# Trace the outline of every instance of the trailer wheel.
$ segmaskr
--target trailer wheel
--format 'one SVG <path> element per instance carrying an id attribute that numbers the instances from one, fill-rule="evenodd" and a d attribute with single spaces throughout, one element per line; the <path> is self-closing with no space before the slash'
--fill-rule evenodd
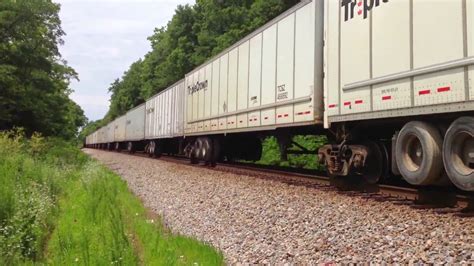
<path id="1" fill-rule="evenodd" d="M 194 145 L 195 145 L 194 154 L 195 154 L 195 158 L 199 159 L 197 160 L 202 160 L 203 158 L 202 154 L 203 154 L 202 150 L 203 148 L 203 143 L 202 138 L 197 138 Z"/>
<path id="2" fill-rule="evenodd" d="M 154 147 L 155 149 L 154 144 L 155 146 L 154 141 L 149 141 L 149 142 L 146 147 L 146 152 L 148 155 L 148 157 L 153 157 L 154 155 Z"/>
<path id="3" fill-rule="evenodd" d="M 212 140 L 208 137 L 203 137 L 198 139 L 201 143 L 201 150 L 200 159 L 201 159 L 207 164 L 211 162 L 213 153 L 213 149 Z"/>
<path id="4" fill-rule="evenodd" d="M 148 157 L 152 157 L 151 148 L 151 140 L 145 147 L 145 151 L 148 156 Z"/>
<path id="5" fill-rule="evenodd" d="M 133 152 L 134 154 L 134 149 L 133 142 L 128 142 L 127 145 L 127 149 L 128 153 L 132 154 Z"/>
<path id="6" fill-rule="evenodd" d="M 190 160 L 191 164 L 198 164 L 201 159 L 201 154 L 202 142 L 199 137 L 194 143 L 192 147 L 192 150 L 190 154 Z"/>
<path id="7" fill-rule="evenodd" d="M 453 122 L 449 128 L 446 134 L 443 146 L 443 160 L 445 168 L 450 179 L 458 188 L 467 191 L 474 191 L 474 117 L 462 117 Z"/>
<path id="8" fill-rule="evenodd" d="M 119 152 L 121 151 L 121 147 L 120 142 L 116 142 L 118 143 L 115 143 L 115 150 Z"/>
<path id="9" fill-rule="evenodd" d="M 396 160 L 401 174 L 407 182 L 413 185 L 433 185 L 439 183 L 443 177 L 442 148 L 442 138 L 438 130 L 430 124 L 423 122 L 414 121 L 406 124 L 399 133 L 396 145 Z"/>
<path id="10" fill-rule="evenodd" d="M 196 148 L 196 143 L 194 143 L 194 145 L 193 149 L 190 154 L 190 163 L 193 164 L 198 164 L 199 162 L 199 160 L 197 156 L 198 154 Z"/>
<path id="11" fill-rule="evenodd" d="M 380 146 L 376 143 L 372 141 L 367 141 L 364 145 L 369 148 L 369 153 L 367 159 L 367 164 L 363 176 L 367 183 L 371 184 L 375 184 L 379 182 L 383 178 L 385 167 L 386 169 L 386 164 L 383 152 Z"/>
<path id="12" fill-rule="evenodd" d="M 148 145 L 148 151 L 149 157 L 153 157 L 157 158 L 161 157 L 162 153 L 162 147 L 158 141 L 150 141 Z"/>

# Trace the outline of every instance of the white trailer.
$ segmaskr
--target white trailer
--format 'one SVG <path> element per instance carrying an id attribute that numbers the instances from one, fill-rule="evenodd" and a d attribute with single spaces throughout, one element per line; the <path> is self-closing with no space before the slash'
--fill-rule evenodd
<path id="1" fill-rule="evenodd" d="M 145 138 L 150 140 L 157 139 L 171 138 L 181 136 L 183 136 L 184 102 L 184 80 L 181 80 L 163 91 L 150 98 L 146 103 L 145 134 Z"/>
<path id="2" fill-rule="evenodd" d="M 465 190 L 474 190 L 474 147 L 473 143 L 474 77 L 474 0 L 417 1 L 399 0 L 328 1 L 325 7 L 325 63 L 324 72 L 325 126 L 338 132 L 338 146 L 327 146 L 319 151 L 333 175 L 346 175 L 355 170 L 378 181 L 382 173 L 377 164 L 383 165 L 385 161 L 391 161 L 393 173 L 399 172 L 410 183 L 417 185 L 432 185 L 445 183 L 445 170 L 455 185 Z M 393 142 L 385 147 L 380 142 L 392 138 Z M 382 157 L 391 150 L 391 159 Z"/>
<path id="3" fill-rule="evenodd" d="M 323 1 L 305 1 L 293 7 L 185 76 L 185 94 L 186 120 L 184 133 L 188 136 L 251 131 L 272 130 L 277 128 L 319 124 L 323 124 L 323 108 L 322 104 L 323 86 L 322 68 L 323 56 L 322 48 L 323 44 Z"/>
<path id="4" fill-rule="evenodd" d="M 94 132 L 92 139 L 92 144 L 96 145 L 97 143 L 98 145 L 98 131 Z"/>
<path id="5" fill-rule="evenodd" d="M 113 122 L 111 122 L 105 126 L 106 130 L 106 142 L 107 144 L 111 144 L 111 143 L 115 142 L 115 128 Z M 109 146 L 108 148 L 110 148 Z"/>
<path id="6" fill-rule="evenodd" d="M 97 143 L 100 144 L 104 143 L 105 141 L 104 127 L 101 127 L 97 132 Z"/>
<path id="7" fill-rule="evenodd" d="M 140 141 L 144 140 L 145 136 L 145 111 L 146 107 L 145 102 L 127 112 L 125 116 L 125 140 L 127 145 L 126 147 L 129 153 L 134 152 L 140 142 Z"/>
<path id="8" fill-rule="evenodd" d="M 328 1 L 326 6 L 325 93 L 325 103 L 328 124 L 336 122 L 427 114 L 466 111 L 474 110 L 474 35 L 474 0 L 422 1 L 396 0 L 398 1 L 373 1 L 372 10 L 365 11 L 364 5 L 357 6 L 352 13 L 351 2 L 343 6 L 337 1 Z"/>
<path id="9" fill-rule="evenodd" d="M 184 131 L 184 96 L 185 98 L 184 80 L 180 80 L 163 91 L 150 98 L 146 103 L 145 126 L 145 137 L 146 141 L 144 147 L 146 152 L 151 156 L 160 156 L 167 146 L 166 152 L 171 153 L 179 153 L 179 140 L 176 138 L 182 138 Z"/>
<path id="10" fill-rule="evenodd" d="M 124 115 L 114 120 L 113 124 L 115 128 L 114 133 L 114 141 L 117 143 L 124 142 L 126 139 L 126 116 Z"/>
<path id="11" fill-rule="evenodd" d="M 143 140 L 145 136 L 145 103 L 138 106 L 127 112 L 126 117 L 126 141 L 136 141 Z"/>

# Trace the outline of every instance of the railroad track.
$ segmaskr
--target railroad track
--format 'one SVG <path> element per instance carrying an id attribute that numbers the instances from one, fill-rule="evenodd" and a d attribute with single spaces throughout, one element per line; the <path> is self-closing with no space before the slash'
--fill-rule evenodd
<path id="1" fill-rule="evenodd" d="M 418 209 L 430 209 L 439 214 L 450 214 L 462 217 L 474 217 L 474 197 L 468 193 L 452 188 L 414 188 L 407 185 L 391 184 L 367 184 L 363 180 L 355 178 L 351 179 L 335 179 L 325 176 L 324 173 L 303 169 L 298 169 L 287 167 L 278 167 L 236 162 L 228 163 L 227 162 L 221 163 L 214 167 L 202 164 L 190 164 L 186 157 L 162 155 L 159 160 L 180 164 L 185 164 L 190 166 L 243 175 L 248 175 L 264 179 L 277 181 L 296 186 L 302 186 L 324 190 L 328 190 L 349 196 L 360 197 L 370 200 L 389 202 L 399 205 L 406 205 Z M 131 155 L 149 158 L 148 155 L 142 152 L 137 152 L 133 154 L 125 153 Z"/>

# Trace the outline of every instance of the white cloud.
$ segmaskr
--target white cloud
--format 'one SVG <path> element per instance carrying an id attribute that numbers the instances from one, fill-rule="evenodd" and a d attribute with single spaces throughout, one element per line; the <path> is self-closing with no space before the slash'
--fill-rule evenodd
<path id="1" fill-rule="evenodd" d="M 64 39 L 66 43 L 60 49 L 63 56 L 68 62 L 79 74 L 80 82 L 72 82 L 71 86 L 74 92 L 70 97 L 84 109 L 89 119 L 94 120 L 102 118 L 108 109 L 109 101 L 108 88 L 115 78 L 119 78 L 128 69 L 129 65 L 145 55 L 151 49 L 147 38 L 153 34 L 154 28 L 165 26 L 172 16 L 178 4 L 193 4 L 195 0 L 56 0 L 62 5 L 60 14 L 63 29 L 67 34 Z"/>

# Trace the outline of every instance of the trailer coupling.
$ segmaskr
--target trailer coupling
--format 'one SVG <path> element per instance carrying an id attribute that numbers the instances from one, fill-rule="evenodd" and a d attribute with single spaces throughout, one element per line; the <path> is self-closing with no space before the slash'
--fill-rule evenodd
<path id="1" fill-rule="evenodd" d="M 322 147 L 318 150 L 319 163 L 325 165 L 326 168 L 329 174 L 335 176 L 347 176 L 351 174 L 361 174 L 366 166 L 366 162 L 369 152 L 368 147 L 363 145 L 347 145 L 344 143 L 340 144 L 335 145 L 329 144 Z"/>

